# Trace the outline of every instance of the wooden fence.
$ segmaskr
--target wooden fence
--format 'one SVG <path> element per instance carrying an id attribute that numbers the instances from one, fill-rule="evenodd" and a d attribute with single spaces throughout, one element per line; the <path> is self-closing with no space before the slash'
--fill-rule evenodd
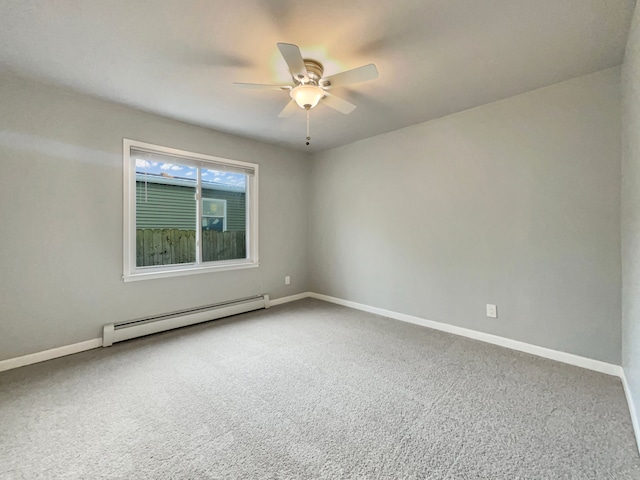
<path id="1" fill-rule="evenodd" d="M 137 229 L 136 234 L 136 266 L 165 265 L 187 263 L 194 263 L 196 258 L 195 231 L 191 230 L 165 229 Z M 246 237 L 244 231 L 229 231 L 225 232 L 209 231 L 202 231 L 202 261 L 216 261 L 242 258 L 246 258 Z"/>

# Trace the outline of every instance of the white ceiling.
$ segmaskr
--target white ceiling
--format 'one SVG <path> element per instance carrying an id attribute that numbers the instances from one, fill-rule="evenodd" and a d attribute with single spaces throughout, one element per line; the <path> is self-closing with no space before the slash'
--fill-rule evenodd
<path id="1" fill-rule="evenodd" d="M 307 151 L 315 152 L 439 117 L 620 64 L 635 0 L 234 0 L 3 0 L 0 4 L 0 66 L 12 72 L 154 113 L 222 131 Z M 331 91 L 359 107 L 348 116 L 321 105 L 311 111 L 311 147 L 305 147 L 305 112 L 301 109 L 285 120 L 276 117 L 289 99 L 287 92 L 239 90 L 231 82 L 290 83 L 285 64 L 276 48 L 277 41 L 298 44 L 304 56 L 323 62 L 326 76 L 369 63 L 377 64 L 380 79 Z"/>

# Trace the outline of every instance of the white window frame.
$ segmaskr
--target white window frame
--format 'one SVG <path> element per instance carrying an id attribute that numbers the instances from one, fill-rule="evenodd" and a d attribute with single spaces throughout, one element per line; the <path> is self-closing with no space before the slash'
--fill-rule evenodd
<path id="1" fill-rule="evenodd" d="M 123 144 L 123 280 L 127 282 L 150 279 L 259 267 L 258 249 L 258 164 L 211 156 L 142 142 L 124 138 Z M 131 158 L 131 147 L 139 149 L 177 157 L 176 161 L 197 167 L 212 168 L 222 165 L 239 168 L 253 169 L 254 175 L 247 175 L 246 195 L 247 209 L 246 221 L 247 243 L 247 258 L 212 262 L 201 262 L 201 215 L 202 203 L 200 169 L 198 169 L 198 185 L 196 197 L 196 214 L 197 218 L 196 237 L 196 263 L 136 267 L 136 173 L 135 160 Z"/>

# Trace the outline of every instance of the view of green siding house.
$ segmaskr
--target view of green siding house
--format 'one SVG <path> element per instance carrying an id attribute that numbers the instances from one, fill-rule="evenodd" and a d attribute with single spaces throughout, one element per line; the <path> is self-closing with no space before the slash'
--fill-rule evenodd
<path id="1" fill-rule="evenodd" d="M 195 181 L 152 175 L 138 174 L 136 182 L 136 229 L 167 229 L 196 230 L 196 221 Z M 246 227 L 246 204 L 244 187 L 240 187 L 203 182 L 202 194 L 203 198 L 203 205 L 201 209 L 204 218 L 211 222 L 202 221 L 204 226 L 214 223 L 218 225 L 212 228 L 221 231 L 244 231 Z M 216 201 L 206 202 L 207 199 Z"/>

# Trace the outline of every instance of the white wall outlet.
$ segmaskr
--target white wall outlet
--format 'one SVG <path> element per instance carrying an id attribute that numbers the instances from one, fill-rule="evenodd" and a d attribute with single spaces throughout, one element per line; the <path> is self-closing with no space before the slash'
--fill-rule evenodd
<path id="1" fill-rule="evenodd" d="M 493 318 L 497 318 L 497 306 L 493 304 L 487 304 L 486 307 L 486 313 L 487 317 Z"/>
<path id="2" fill-rule="evenodd" d="M 286 275 L 288 276 L 285 276 L 285 285 L 290 285 L 291 281 L 290 276 Z"/>

